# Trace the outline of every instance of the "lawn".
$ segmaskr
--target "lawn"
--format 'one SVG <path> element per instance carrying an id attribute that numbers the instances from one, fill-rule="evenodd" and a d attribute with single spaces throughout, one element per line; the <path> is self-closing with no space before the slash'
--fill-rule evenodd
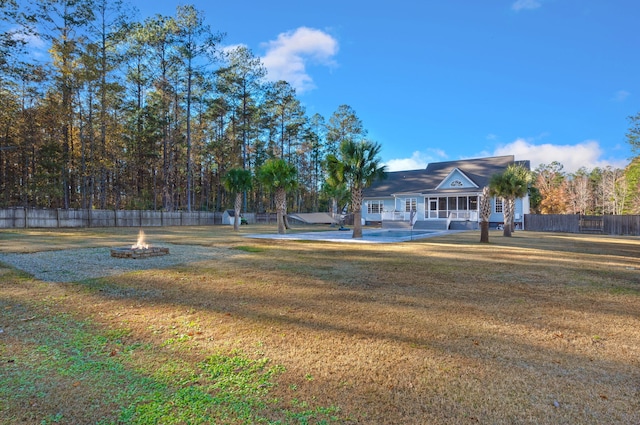
<path id="1" fill-rule="evenodd" d="M 245 238 L 244 233 L 276 231 L 271 227 L 244 226 L 237 235 L 229 227 L 145 228 L 150 243 L 205 245 L 220 254 L 216 259 L 69 283 L 39 281 L 22 271 L 0 264 L 0 423 L 5 424 L 569 424 L 640 424 L 640 242 L 639 238 L 518 232 L 510 239 L 492 231 L 489 244 L 480 244 L 478 231 L 393 244 L 358 244 Z M 0 231 L 0 252 L 22 252 L 124 245 L 135 241 L 136 229 L 46 230 Z"/>

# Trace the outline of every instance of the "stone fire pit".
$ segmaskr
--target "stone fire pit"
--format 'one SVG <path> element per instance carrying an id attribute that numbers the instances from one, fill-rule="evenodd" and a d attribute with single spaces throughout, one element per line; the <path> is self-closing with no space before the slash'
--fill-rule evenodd
<path id="1" fill-rule="evenodd" d="M 144 232 L 140 230 L 138 237 L 137 243 L 131 247 L 113 248 L 110 251 L 112 257 L 119 258 L 130 258 L 134 259 L 145 258 L 160 256 L 169 254 L 169 248 L 163 247 L 154 247 L 147 244 L 146 245 Z"/>
<path id="2" fill-rule="evenodd" d="M 126 247 L 120 248 L 112 248 L 110 251 L 112 257 L 119 258 L 130 258 L 135 259 L 152 257 L 165 255 L 169 254 L 169 248 L 163 247 L 132 248 Z"/>

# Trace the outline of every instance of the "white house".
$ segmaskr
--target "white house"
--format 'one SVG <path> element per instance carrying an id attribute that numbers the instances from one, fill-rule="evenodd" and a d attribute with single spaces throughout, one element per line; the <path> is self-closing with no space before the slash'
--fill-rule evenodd
<path id="1" fill-rule="evenodd" d="M 508 165 L 516 163 L 530 168 L 529 161 L 515 161 L 513 155 L 431 163 L 425 169 L 405 171 L 388 172 L 386 179 L 378 181 L 364 191 L 364 200 L 362 210 L 362 216 L 365 223 L 380 222 L 390 228 L 394 224 L 411 224 L 414 228 L 433 229 L 474 229 L 479 227 L 479 202 L 483 187 L 488 185 L 492 176 L 504 171 Z M 524 215 L 529 213 L 529 196 L 516 200 L 515 217 L 516 229 L 523 228 Z M 492 213 L 490 219 L 490 226 L 495 227 L 503 223 L 503 204 L 500 198 L 493 198 L 491 202 Z"/>

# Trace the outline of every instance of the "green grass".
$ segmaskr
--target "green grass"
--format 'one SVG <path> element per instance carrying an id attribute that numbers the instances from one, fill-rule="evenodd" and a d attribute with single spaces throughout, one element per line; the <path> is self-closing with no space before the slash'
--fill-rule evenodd
<path id="1" fill-rule="evenodd" d="M 627 295 L 640 296 L 640 288 L 630 287 L 616 286 L 612 286 L 609 290 L 610 293 L 616 295 Z"/>
<path id="2" fill-rule="evenodd" d="M 235 249 L 238 250 L 251 253 L 256 253 L 263 252 L 266 250 L 262 247 L 252 246 L 236 246 Z"/>
<path id="3" fill-rule="evenodd" d="M 4 363 L 0 379 L 0 411 L 14 415 L 3 418 L 13 424 L 21 420 L 49 424 L 77 421 L 78 416 L 70 417 L 65 409 L 73 408 L 67 400 L 61 400 L 57 412 L 52 398 L 59 387 L 68 393 L 76 387 L 78 391 L 78 409 L 85 409 L 83 416 L 100 425 L 115 424 L 248 424 L 325 424 L 338 423 L 336 407 L 309 408 L 305 403 L 285 404 L 270 396 L 270 391 L 277 383 L 277 377 L 284 372 L 284 367 L 272 364 L 268 358 L 252 359 L 240 352 L 217 353 L 199 362 L 190 362 L 163 352 L 161 367 L 150 370 L 151 364 L 135 362 L 135 358 L 157 356 L 158 347 L 133 341 L 127 328 L 101 330 L 88 321 L 76 320 L 70 315 L 61 313 L 45 316 L 40 312 L 21 306 L 0 304 L 9 319 L 20 324 L 22 333 L 26 338 L 11 347 L 3 346 L 0 353 Z M 50 405 L 44 417 L 34 417 L 28 411 L 17 417 L 15 406 L 40 406 L 44 404 Z M 167 350 L 183 350 L 188 337 L 179 335 Z M 45 307 L 49 300 L 39 300 L 37 304 Z M 111 411 L 111 415 L 104 415 L 104 411 Z"/>

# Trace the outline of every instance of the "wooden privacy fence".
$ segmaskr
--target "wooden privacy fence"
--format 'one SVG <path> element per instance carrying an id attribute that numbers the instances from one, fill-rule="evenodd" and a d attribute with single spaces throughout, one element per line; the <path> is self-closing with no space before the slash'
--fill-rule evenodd
<path id="1" fill-rule="evenodd" d="M 202 211 L 194 212 L 175 211 L 171 212 L 163 211 L 137 210 L 106 210 L 84 209 L 38 209 L 10 208 L 8 209 L 0 209 L 0 228 L 65 228 L 88 227 L 127 227 L 160 226 L 212 225 L 222 223 L 222 212 L 206 212 Z"/>
<path id="2" fill-rule="evenodd" d="M 613 235 L 629 235 L 640 236 L 640 215 L 622 215 L 620 216 L 603 216 L 604 220 L 603 227 L 603 233 Z"/>
<path id="3" fill-rule="evenodd" d="M 598 233 L 612 235 L 625 235 L 640 236 L 640 215 L 613 215 L 591 216 L 572 214 L 526 214 L 525 219 L 524 230 L 535 231 L 562 232 L 573 233 Z"/>

